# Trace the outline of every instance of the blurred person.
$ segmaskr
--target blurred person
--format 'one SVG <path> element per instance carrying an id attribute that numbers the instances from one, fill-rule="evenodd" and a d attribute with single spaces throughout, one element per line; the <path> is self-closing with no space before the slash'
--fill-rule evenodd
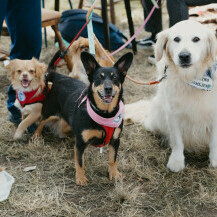
<path id="1" fill-rule="evenodd" d="M 169 17 L 169 27 L 170 27 L 183 20 L 187 20 L 189 18 L 188 9 L 189 6 L 199 6 L 213 3 L 217 3 L 217 0 L 167 0 L 167 6 Z M 140 40 L 139 44 L 148 47 L 150 47 L 156 43 L 156 36 L 161 30 L 162 32 L 162 11 L 161 7 L 163 1 L 159 0 L 158 4 L 160 8 L 155 10 L 147 23 L 145 27 L 145 31 L 152 33 L 148 36 Z M 153 7 L 153 4 L 151 0 L 142 0 L 143 7 L 144 11 L 144 16 L 145 20 L 146 18 L 150 12 Z"/>
<path id="2" fill-rule="evenodd" d="M 189 19 L 188 7 L 193 6 L 200 6 L 209 4 L 213 3 L 217 3 L 217 0 L 167 0 L 167 8 L 169 16 L 169 27 L 170 27 L 183 20 L 185 20 Z M 155 10 L 147 23 L 145 27 L 145 31 L 152 33 L 146 37 L 142 39 L 140 39 L 139 44 L 147 48 L 153 48 L 153 44 L 154 46 L 156 42 L 156 36 L 161 30 L 162 32 L 162 11 L 161 7 L 163 1 L 159 0 L 158 4 L 160 8 Z M 153 7 L 153 4 L 151 0 L 142 0 L 143 7 L 144 11 L 144 16 L 145 20 L 146 18 L 150 12 Z M 156 63 L 154 55 L 152 55 L 148 57 L 148 59 L 151 64 L 155 64 Z"/>

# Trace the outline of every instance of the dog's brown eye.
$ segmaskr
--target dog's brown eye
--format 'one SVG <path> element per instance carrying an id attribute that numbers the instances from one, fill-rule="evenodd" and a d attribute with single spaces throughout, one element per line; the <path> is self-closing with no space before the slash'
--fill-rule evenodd
<path id="1" fill-rule="evenodd" d="M 34 72 L 34 70 L 29 70 L 29 71 L 32 75 Z"/>
<path id="2" fill-rule="evenodd" d="M 195 42 L 201 41 L 200 40 L 200 38 L 196 37 L 194 37 L 192 41 Z"/>
<path id="3" fill-rule="evenodd" d="M 175 37 L 174 40 L 176 42 L 180 42 L 181 39 L 179 37 Z"/>
<path id="4" fill-rule="evenodd" d="M 21 70 L 17 70 L 18 73 L 20 74 L 22 71 Z"/>

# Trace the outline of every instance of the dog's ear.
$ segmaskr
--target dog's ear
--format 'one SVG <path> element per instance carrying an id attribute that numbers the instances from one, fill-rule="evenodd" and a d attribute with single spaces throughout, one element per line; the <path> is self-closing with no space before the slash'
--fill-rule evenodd
<path id="1" fill-rule="evenodd" d="M 215 36 L 212 31 L 208 29 L 208 42 L 207 44 L 208 54 L 210 57 L 212 62 L 214 62 L 216 58 L 217 52 L 217 41 Z"/>
<path id="2" fill-rule="evenodd" d="M 13 61 L 12 59 L 9 63 L 9 60 L 7 65 L 5 65 L 5 67 L 9 72 L 13 72 L 15 69 L 15 65 L 17 60 L 15 58 Z"/>
<path id="3" fill-rule="evenodd" d="M 80 46 L 81 41 L 81 37 L 78 38 L 80 39 L 77 39 L 72 45 L 70 49 L 72 53 L 73 52 L 75 56 L 75 54 L 74 52 L 78 52 L 77 51 Z"/>
<path id="4" fill-rule="evenodd" d="M 125 77 L 127 74 L 127 72 L 131 65 L 133 60 L 133 54 L 130 52 L 129 52 L 125 54 L 121 57 L 119 59 L 114 65 L 115 69 L 116 67 L 120 73 Z"/>
<path id="5" fill-rule="evenodd" d="M 82 52 L 81 55 L 81 60 L 88 76 L 88 78 L 91 74 L 92 76 L 92 73 L 96 71 L 96 69 L 100 67 L 100 66 L 95 59 L 90 53 L 86 52 Z"/>
<path id="6" fill-rule="evenodd" d="M 10 73 L 11 78 L 13 78 L 15 74 L 15 67 L 17 60 L 15 59 L 13 60 L 11 60 L 6 66 L 5 64 L 5 68 L 9 71 L 7 72 L 11 72 Z"/>
<path id="7" fill-rule="evenodd" d="M 37 78 L 41 78 L 45 73 L 47 70 L 47 65 L 38 61 L 36 58 L 32 58 L 32 60 L 35 66 L 36 76 Z"/>
<path id="8" fill-rule="evenodd" d="M 161 32 L 157 35 L 157 41 L 155 47 L 155 58 L 157 62 L 160 61 L 163 55 L 164 50 L 166 47 L 168 40 L 168 31 L 170 30 L 165 30 Z"/>

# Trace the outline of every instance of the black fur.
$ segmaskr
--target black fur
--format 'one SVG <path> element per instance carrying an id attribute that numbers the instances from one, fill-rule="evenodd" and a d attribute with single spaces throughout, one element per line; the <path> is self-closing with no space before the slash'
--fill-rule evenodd
<path id="1" fill-rule="evenodd" d="M 105 132 L 102 138 L 93 138 L 86 143 L 83 139 L 82 134 L 83 130 L 91 129 L 104 130 L 101 126 L 93 121 L 89 116 L 86 109 L 86 102 L 83 103 L 78 107 L 84 96 L 87 95 L 94 110 L 101 116 L 106 118 L 109 117 L 113 117 L 117 112 L 119 108 L 119 101 L 122 100 L 122 96 L 123 92 L 122 85 L 124 81 L 126 73 L 132 62 L 133 56 L 130 52 L 122 57 L 115 63 L 114 67 L 101 67 L 96 61 L 92 55 L 84 51 L 81 55 L 81 59 L 86 70 L 90 84 L 88 88 L 83 82 L 55 72 L 51 66 L 46 76 L 46 82 L 51 81 L 53 84 L 52 88 L 43 104 L 42 115 L 44 120 L 53 115 L 61 117 L 71 126 L 72 130 L 76 137 L 76 145 L 78 152 L 79 164 L 82 168 L 82 156 L 85 149 L 89 144 L 99 145 L 103 144 L 105 136 Z M 93 82 L 95 87 L 102 85 L 108 89 L 104 90 L 105 94 L 111 94 L 111 85 L 121 86 L 120 92 L 117 105 L 113 111 L 109 112 L 100 110 L 97 105 L 93 97 L 93 91 L 92 86 Z M 110 143 L 115 149 L 115 161 L 119 145 L 119 138 L 114 141 L 113 137 Z M 122 130 L 123 122 L 120 127 Z M 81 95 L 83 96 L 79 99 Z"/>

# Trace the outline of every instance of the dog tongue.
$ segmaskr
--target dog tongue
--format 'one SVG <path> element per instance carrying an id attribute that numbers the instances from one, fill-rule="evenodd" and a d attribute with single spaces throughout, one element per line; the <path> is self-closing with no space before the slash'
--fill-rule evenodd
<path id="1" fill-rule="evenodd" d="M 111 103 L 112 100 L 112 96 L 106 96 L 105 95 L 104 100 L 106 103 Z"/>
<path id="2" fill-rule="evenodd" d="M 30 83 L 30 81 L 26 80 L 22 80 L 22 82 L 21 83 L 24 88 L 28 87 Z"/>

